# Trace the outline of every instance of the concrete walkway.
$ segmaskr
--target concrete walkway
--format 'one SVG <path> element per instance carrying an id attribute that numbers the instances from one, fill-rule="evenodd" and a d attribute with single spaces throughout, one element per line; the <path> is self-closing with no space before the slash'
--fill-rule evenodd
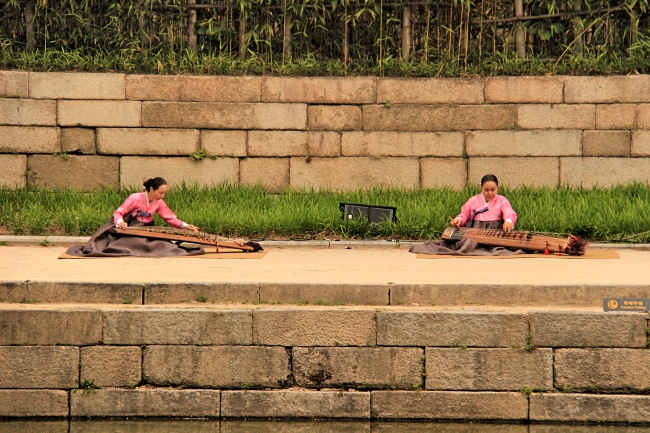
<path id="1" fill-rule="evenodd" d="M 621 259 L 556 259 L 552 258 L 490 259 L 453 258 L 443 259 L 420 259 L 403 248 L 334 247 L 328 248 L 269 248 L 266 256 L 260 259 L 145 258 L 57 259 L 67 249 L 62 246 L 20 246 L 11 245 L 0 247 L 0 282 L 13 281 L 27 281 L 121 283 L 267 283 L 340 284 L 468 284 L 495 285 L 501 284 L 562 285 L 647 285 L 650 281 L 650 252 L 637 250 L 618 250 Z"/>

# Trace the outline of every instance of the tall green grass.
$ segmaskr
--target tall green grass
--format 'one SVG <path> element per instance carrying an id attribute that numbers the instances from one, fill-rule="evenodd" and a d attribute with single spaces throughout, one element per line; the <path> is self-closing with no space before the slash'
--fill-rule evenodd
<path id="1" fill-rule="evenodd" d="M 182 220 L 200 226 L 204 231 L 225 236 L 244 236 L 256 238 L 297 238 L 304 239 L 376 237 L 398 239 L 436 239 L 469 197 L 479 192 L 477 187 L 468 187 L 459 192 L 449 189 L 417 189 L 405 190 L 378 188 L 345 192 L 288 190 L 278 195 L 270 194 L 262 188 L 228 185 L 206 188 L 185 185 L 171 188 L 165 200 Z M 517 229 L 559 234 L 570 233 L 593 240 L 643 242 L 650 240 L 650 187 L 646 184 L 633 184 L 607 189 L 551 188 L 503 188 L 499 191 L 510 200 L 519 215 Z M 67 190 L 0 189 L 0 230 L 6 233 L 40 235 L 47 234 L 90 235 L 105 223 L 116 209 L 132 191 L 108 189 L 90 193 Z M 396 206 L 398 222 L 370 225 L 363 221 L 342 220 L 338 207 L 340 202 Z M 165 224 L 157 218 L 157 224 Z"/>

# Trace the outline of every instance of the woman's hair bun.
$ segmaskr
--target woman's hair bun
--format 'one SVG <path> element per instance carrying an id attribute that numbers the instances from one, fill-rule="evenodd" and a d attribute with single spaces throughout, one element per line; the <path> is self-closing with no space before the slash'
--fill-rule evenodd
<path id="1" fill-rule="evenodd" d="M 151 189 L 156 190 L 161 186 L 163 185 L 167 185 L 167 183 L 164 179 L 160 177 L 155 177 L 157 178 L 151 178 L 146 180 L 143 184 L 143 186 L 147 192 Z"/>

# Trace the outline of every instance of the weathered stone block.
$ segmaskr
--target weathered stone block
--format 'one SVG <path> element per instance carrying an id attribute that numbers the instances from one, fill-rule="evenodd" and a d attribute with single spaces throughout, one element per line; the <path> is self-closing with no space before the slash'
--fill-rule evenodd
<path id="1" fill-rule="evenodd" d="M 323 309 L 297 310 L 293 309 L 279 310 L 257 310 L 253 312 L 253 344 L 261 345 L 284 346 L 374 346 L 376 341 L 375 312 L 367 310 L 335 310 Z"/>
<path id="2" fill-rule="evenodd" d="M 101 189 L 106 186 L 118 189 L 119 183 L 119 157 L 65 155 L 67 156 L 38 155 L 30 155 L 27 161 L 28 172 L 27 181 L 30 187 L 55 189 L 56 188 L 71 188 L 84 191 Z"/>
<path id="3" fill-rule="evenodd" d="M 69 389 L 78 387 L 78 380 L 79 348 L 66 346 L 0 346 L 0 388 L 45 389 Z"/>
<path id="4" fill-rule="evenodd" d="M 22 153 L 46 153 L 51 154 L 61 149 L 60 144 L 60 132 L 59 128 L 53 127 L 31 127 L 9 126 L 0 126 L 0 153 L 9 153 L 13 152 Z"/>
<path id="5" fill-rule="evenodd" d="M 95 129 L 87 128 L 61 128 L 61 150 L 64 152 L 78 152 L 84 154 L 96 154 L 96 136 Z"/>
<path id="6" fill-rule="evenodd" d="M 637 129 L 637 106 L 633 104 L 600 104 L 596 106 L 596 129 Z"/>
<path id="7" fill-rule="evenodd" d="M 154 418 L 136 419 L 141 418 L 136 415 L 134 419 L 127 417 L 120 417 L 112 418 L 108 417 L 94 418 L 74 418 L 69 421 L 69 429 L 61 433 L 104 433 L 108 432 L 125 433 L 158 433 L 162 432 L 177 433 L 211 433 L 228 432 L 220 426 L 221 422 L 215 415 L 197 416 L 191 418 L 181 415 L 176 415 L 171 418 L 167 417 L 157 416 Z M 220 405 L 220 401 L 208 401 L 209 404 L 215 404 Z M 207 392 L 220 392 L 218 391 L 198 391 L 198 393 Z M 48 433 L 60 433 L 58 432 L 45 432 Z"/>
<path id="8" fill-rule="evenodd" d="M 637 76 L 631 75 L 630 76 L 570 77 L 564 77 L 565 86 L 564 89 L 564 103 L 623 103 L 650 102 L 650 76 L 646 75 L 641 75 Z"/>
<path id="9" fill-rule="evenodd" d="M 200 134 L 198 130 L 186 129 L 163 129 L 159 128 L 153 129 L 113 128 L 97 128 L 97 145 L 98 153 L 104 154 L 127 155 L 161 155 L 188 156 L 199 149 L 200 143 Z"/>
<path id="10" fill-rule="evenodd" d="M 530 398 L 530 421 L 592 422 L 614 422 L 631 423 L 638 422 L 647 423 L 650 419 L 650 396 L 616 395 L 545 394 L 533 394 Z"/>
<path id="11" fill-rule="evenodd" d="M 348 392 L 340 391 L 332 392 L 322 391 L 318 392 L 308 391 L 224 391 L 222 395 L 222 417 L 245 417 L 258 418 L 280 417 L 287 418 L 337 418 L 370 419 L 370 393 L 364 392 Z"/>
<path id="12" fill-rule="evenodd" d="M 304 433 L 310 431 L 320 433 L 370 433 L 371 425 L 369 420 L 361 421 L 339 420 L 330 418 L 318 420 L 310 419 L 291 419 L 290 422 L 279 422 L 270 418 L 234 418 L 221 420 L 221 433 L 244 433 L 254 431 L 262 431 L 266 433 Z M 204 433 L 216 433 L 212 431 Z M 13 433 L 24 433 L 22 432 L 10 432 Z"/>
<path id="13" fill-rule="evenodd" d="M 95 385 L 101 387 L 120 387 L 137 385 L 141 381 L 142 365 L 142 353 L 140 347 L 98 346 L 80 348 L 80 384 L 83 384 L 85 380 L 92 380 Z"/>
<path id="14" fill-rule="evenodd" d="M 100 389 L 86 393 L 81 391 L 73 392 L 70 399 L 70 416 L 77 417 L 183 417 L 220 417 L 220 390 L 185 390 L 151 389 L 124 390 L 112 389 Z"/>
<path id="15" fill-rule="evenodd" d="M 300 131 L 249 131 L 248 136 L 248 156 L 271 156 L 275 157 L 298 156 L 307 156 L 308 150 L 308 139 L 309 133 Z"/>
<path id="16" fill-rule="evenodd" d="M 312 158 L 309 162 L 304 158 L 291 158 L 290 165 L 291 186 L 297 188 L 331 189 L 336 190 L 355 189 L 360 187 L 391 186 L 397 188 L 411 188 L 419 185 L 419 160 L 415 158 L 391 158 L 349 157 L 347 158 Z"/>
<path id="17" fill-rule="evenodd" d="M 0 125 L 46 126 L 56 126 L 56 101 L 50 100 L 16 99 L 0 98 Z"/>
<path id="18" fill-rule="evenodd" d="M 292 367 L 297 386 L 318 388 L 329 387 L 333 388 L 348 387 L 366 389 L 370 388 L 381 389 L 394 387 L 398 389 L 410 389 L 415 386 L 420 387 L 423 381 L 423 359 L 424 351 L 420 348 L 376 348 L 299 347 L 293 349 Z"/>
<path id="19" fill-rule="evenodd" d="M 462 133 L 399 132 L 346 132 L 342 134 L 342 156 L 371 156 L 375 157 L 392 156 L 421 157 L 433 156 L 442 157 L 461 157 L 463 152 L 464 138 Z"/>
<path id="20" fill-rule="evenodd" d="M 212 130 L 201 130 L 201 149 L 205 150 L 208 155 L 213 156 L 247 157 L 247 131 Z"/>
<path id="21" fill-rule="evenodd" d="M 457 346 L 480 347 L 506 347 L 510 348 L 515 345 L 525 346 L 528 332 L 528 323 L 525 315 L 504 313 L 452 312 L 438 311 L 434 312 L 377 312 L 377 346 L 435 346 L 452 347 Z"/>
<path id="22" fill-rule="evenodd" d="M 583 132 L 583 143 L 582 154 L 585 156 L 630 156 L 631 145 L 630 141 L 630 131 L 620 131 L 614 130 L 610 131 L 596 130 L 588 130 Z"/>
<path id="23" fill-rule="evenodd" d="M 142 102 L 142 125 L 146 127 L 191 128 L 220 129 L 252 130 L 256 129 L 261 130 L 273 129 L 286 130 L 307 130 L 307 104 L 243 103 L 239 104 L 219 103 L 165 102 Z"/>
<path id="24" fill-rule="evenodd" d="M 123 304 L 126 300 L 134 304 L 142 304 L 143 284 L 134 284 L 122 283 L 118 284 L 40 281 L 31 281 L 18 285 L 14 285 L 6 288 L 0 285 L 0 298 L 8 299 L 12 302 L 19 302 L 24 299 L 36 300 L 44 302 L 85 303 L 116 303 Z"/>
<path id="25" fill-rule="evenodd" d="M 262 283 L 260 286 L 260 295 L 259 299 L 268 302 L 273 302 L 287 304 L 294 304 L 300 302 L 307 302 L 313 304 L 324 303 L 355 305 L 389 305 L 389 286 L 382 284 L 373 285 L 373 284 L 354 285 L 342 284 L 319 284 L 315 287 L 313 284 L 289 283 Z"/>
<path id="26" fill-rule="evenodd" d="M 523 104 L 517 106 L 517 127 L 525 129 L 595 129 L 595 105 L 543 104 Z"/>
<path id="27" fill-rule="evenodd" d="M 314 131 L 309 133 L 308 138 L 308 152 L 310 157 L 336 157 L 341 156 L 341 135 L 339 132 L 329 131 Z"/>
<path id="28" fill-rule="evenodd" d="M 454 189 L 461 189 L 467 185 L 467 163 L 465 159 L 459 158 L 423 158 L 420 160 L 421 166 L 421 186 L 424 188 L 431 188 L 450 187 Z"/>
<path id="29" fill-rule="evenodd" d="M 70 73 L 56 73 L 52 72 L 40 73 L 31 72 L 29 78 L 29 94 L 30 98 L 42 99 L 125 99 L 125 75 L 116 73 L 82 73 L 78 72 Z"/>
<path id="30" fill-rule="evenodd" d="M 426 131 L 456 131 L 510 129 L 514 127 L 515 111 L 515 106 L 509 105 L 400 105 L 389 108 L 378 105 L 368 105 L 363 107 L 363 124 L 364 130 L 389 131 L 407 131 L 411 132 Z"/>
<path id="31" fill-rule="evenodd" d="M 205 297 L 206 302 L 224 303 L 237 302 L 251 302 L 259 299 L 259 285 L 255 283 L 190 283 L 180 286 L 177 284 L 147 284 L 145 287 L 145 304 L 168 304 L 195 301 L 200 297 Z"/>
<path id="32" fill-rule="evenodd" d="M 521 393 L 477 392 L 455 392 L 445 391 L 441 392 L 427 391 L 372 391 L 371 396 L 371 416 L 375 418 L 402 419 L 433 419 L 518 420 L 524 420 L 528 418 L 528 401 L 525 395 Z"/>
<path id="33" fill-rule="evenodd" d="M 301 102 L 321 104 L 352 104 L 375 103 L 377 80 L 371 77 L 348 77 L 344 78 L 330 77 L 264 77 L 262 83 L 262 102 Z"/>
<path id="34" fill-rule="evenodd" d="M 69 412 L 68 407 L 68 391 L 46 390 L 0 390 L 0 417 L 67 417 Z"/>
<path id="35" fill-rule="evenodd" d="M 645 182 L 650 178 L 650 159 L 642 158 L 595 158 L 597 157 L 573 158 L 568 157 L 560 159 L 561 169 L 560 183 L 574 186 L 582 186 L 586 188 L 590 188 L 594 186 L 609 187 L 618 184 L 624 184 L 636 181 Z"/>
<path id="36" fill-rule="evenodd" d="M 582 131 L 556 130 L 524 131 L 511 131 L 485 131 L 467 132 L 466 137 L 466 145 L 467 153 L 470 157 L 477 156 L 581 156 Z"/>
<path id="37" fill-rule="evenodd" d="M 185 346 L 149 346 L 144 349 L 143 376 L 147 383 L 157 385 L 208 388 L 222 388 L 239 389 L 243 387 L 256 388 L 282 388 L 290 384 L 291 372 L 289 362 L 289 352 L 283 347 L 235 346 L 211 346 L 207 347 Z"/>
<path id="38" fill-rule="evenodd" d="M 4 155 L 0 154 L 0 187 L 13 188 L 23 188 L 25 185 L 25 174 L 27 167 L 27 155 Z"/>
<path id="39" fill-rule="evenodd" d="M 259 102 L 261 98 L 261 77 L 198 76 L 175 75 L 126 75 L 126 99 L 135 100 L 213 102 Z"/>
<path id="40" fill-rule="evenodd" d="M 480 422 L 474 423 L 459 422 L 449 423 L 435 422 L 435 428 L 442 429 L 441 432 L 448 433 L 529 433 L 538 426 L 530 426 L 526 424 L 509 424 L 503 423 L 493 424 Z M 372 433 L 389 433 L 406 431 L 410 433 L 431 433 L 432 423 L 426 422 L 419 423 L 406 420 L 401 422 L 397 421 L 376 422 L 372 424 Z M 557 425 L 550 428 L 556 429 Z M 551 433 L 550 431 L 543 433 Z"/>
<path id="41" fill-rule="evenodd" d="M 475 157 L 469 159 L 468 176 L 468 182 L 478 184 L 483 176 L 489 173 L 497 176 L 501 184 L 513 186 L 527 185 L 532 186 L 541 186 L 556 187 L 560 179 L 560 166 L 559 162 L 560 158 L 554 157 Z"/>
<path id="42" fill-rule="evenodd" d="M 577 391 L 588 391 L 592 390 L 605 391 L 642 391 L 650 388 L 650 351 L 643 349 L 556 349 L 555 354 L 555 387 L 559 389 L 570 388 Z"/>
<path id="43" fill-rule="evenodd" d="M 21 71 L 0 71 L 0 98 L 27 98 L 29 91 L 28 85 L 29 79 L 29 73 Z"/>
<path id="44" fill-rule="evenodd" d="M 572 311 L 567 313 L 558 311 L 545 313 L 539 312 L 530 313 L 530 328 L 534 343 L 540 347 L 644 347 L 646 342 L 646 318 L 639 315 L 583 312 Z"/>
<path id="45" fill-rule="evenodd" d="M 563 102 L 563 90 L 564 84 L 562 78 L 556 77 L 489 77 L 485 83 L 485 101 L 491 103 L 550 103 L 555 104 Z"/>
<path id="46" fill-rule="evenodd" d="M 167 309 L 156 309 L 121 311 L 104 311 L 104 344 L 123 345 L 176 344 L 199 345 L 251 345 L 252 312 L 244 310 L 229 310 L 225 311 L 203 310 L 182 310 L 165 308 Z"/>
<path id="47" fill-rule="evenodd" d="M 121 185 L 140 187 L 145 179 L 157 176 L 163 177 L 170 185 L 179 184 L 183 182 L 187 184 L 197 184 L 201 186 L 225 183 L 238 184 L 239 176 L 239 160 L 235 158 L 222 157 L 215 160 L 207 159 L 196 161 L 186 157 L 120 157 L 120 181 Z"/>
<path id="48" fill-rule="evenodd" d="M 0 345 L 71 345 L 80 346 L 100 343 L 102 339 L 102 316 L 100 311 L 60 310 L 52 311 L 31 309 L 29 310 L 0 310 Z"/>
<path id="49" fill-rule="evenodd" d="M 650 104 L 642 104 L 637 106 L 637 123 L 634 128 L 645 129 L 650 129 Z"/>
<path id="50" fill-rule="evenodd" d="M 362 118 L 361 109 L 357 106 L 349 106 L 313 105 L 309 107 L 309 125 L 311 131 L 320 130 L 340 131 L 347 130 L 360 130 L 362 127 Z"/>
<path id="51" fill-rule="evenodd" d="M 483 80 L 477 79 L 469 79 L 421 78 L 413 79 L 386 78 L 378 80 L 377 97 L 377 103 L 390 102 L 396 104 L 480 104 L 484 102 L 483 88 L 484 84 Z"/>
<path id="52" fill-rule="evenodd" d="M 553 390 L 553 349 L 539 349 L 529 352 L 519 349 L 489 349 L 435 348 L 427 347 L 426 352 L 426 389 L 441 390 L 470 390 L 483 391 L 487 390 L 510 391 L 518 391 L 524 386 L 532 389 Z"/>
<path id="53" fill-rule="evenodd" d="M 137 127 L 141 126 L 141 102 L 131 101 L 116 101 L 104 100 L 100 101 L 84 100 L 60 100 L 58 103 L 58 124 L 61 126 L 79 126 L 102 127 Z"/>
<path id="54" fill-rule="evenodd" d="M 646 130 L 639 130 L 637 131 L 632 131 L 631 134 L 632 139 L 631 150 L 631 156 L 650 156 L 650 131 Z"/>
<path id="55" fill-rule="evenodd" d="M 240 183 L 243 185 L 259 185 L 273 193 L 279 193 L 289 187 L 289 158 L 249 158 L 240 161 Z"/>

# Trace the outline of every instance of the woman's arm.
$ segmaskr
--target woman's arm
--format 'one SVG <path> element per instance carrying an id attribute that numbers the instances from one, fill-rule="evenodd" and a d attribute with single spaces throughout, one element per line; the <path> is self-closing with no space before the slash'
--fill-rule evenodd
<path id="1" fill-rule="evenodd" d="M 122 222 L 126 225 L 123 220 L 125 215 L 131 212 L 136 208 L 138 204 L 139 198 L 137 194 L 132 194 L 125 200 L 123 204 L 114 211 L 113 215 L 115 227 L 120 227 Z"/>
<path id="2" fill-rule="evenodd" d="M 510 230 L 513 228 L 517 221 L 517 215 L 510 203 L 505 197 L 502 197 L 502 202 L 500 208 L 503 218 L 504 222 L 506 223 L 510 222 L 511 224 Z"/>
<path id="3" fill-rule="evenodd" d="M 452 225 L 459 226 L 464 226 L 470 218 L 472 211 L 471 212 L 472 207 L 471 203 L 474 197 L 472 197 L 463 205 L 460 212 L 452 222 Z M 455 224 L 456 221 L 459 224 Z"/>
<path id="4" fill-rule="evenodd" d="M 178 219 L 175 213 L 171 211 L 171 210 L 166 204 L 163 200 L 159 200 L 158 208 L 156 212 L 163 220 L 173 227 L 180 229 L 185 228 L 190 226 L 188 224 Z"/>

